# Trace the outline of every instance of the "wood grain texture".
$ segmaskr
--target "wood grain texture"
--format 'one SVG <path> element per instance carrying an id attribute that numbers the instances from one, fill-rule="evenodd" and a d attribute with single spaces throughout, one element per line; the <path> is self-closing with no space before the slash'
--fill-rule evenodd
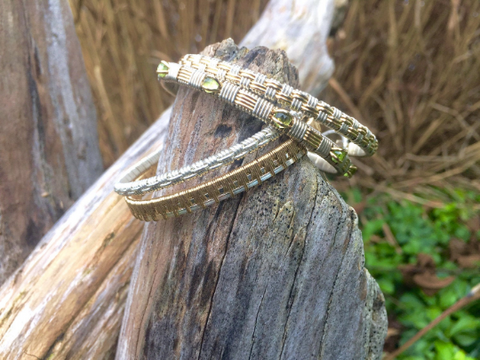
<path id="1" fill-rule="evenodd" d="M 35 357 L 53 359 L 96 359 L 109 358 L 115 352 L 122 314 L 138 241 L 144 224 L 133 218 L 123 199 L 113 192 L 113 185 L 125 168 L 132 165 L 152 150 L 161 146 L 171 111 L 167 111 L 66 213 L 45 236 L 23 265 L 5 283 L 0 289 L 0 359 L 31 359 Z"/>
<path id="2" fill-rule="evenodd" d="M 96 115 L 78 41 L 68 3 L 64 0 L 40 1 L 6 0 L 0 2 L 0 67 L 2 74 L 0 81 L 0 251 L 0 285 L 21 264 L 42 237 L 74 202 L 103 172 L 98 143 Z"/>
<path id="3" fill-rule="evenodd" d="M 140 244 L 118 345 L 117 359 L 309 359 L 380 359 L 387 326 L 383 295 L 364 267 L 363 244 L 355 213 L 312 165 L 306 159 L 256 189 L 211 209 L 174 219 L 147 224 Z M 164 146 L 169 149 L 159 161 L 160 172 L 192 162 L 238 141 L 258 131 L 260 123 L 220 101 L 194 91 L 183 89 L 178 93 Z M 297 74 L 283 51 L 258 47 L 250 51 L 235 46 L 231 40 L 207 47 L 205 54 L 235 61 L 243 66 L 269 74 L 279 80 L 298 86 Z"/>

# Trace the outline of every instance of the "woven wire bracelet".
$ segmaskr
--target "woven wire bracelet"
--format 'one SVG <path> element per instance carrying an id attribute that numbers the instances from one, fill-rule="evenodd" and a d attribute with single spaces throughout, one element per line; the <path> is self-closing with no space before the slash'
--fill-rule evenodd
<path id="1" fill-rule="evenodd" d="M 209 76 L 203 71 L 174 63 L 162 61 L 157 70 L 158 75 L 160 80 L 165 81 L 168 90 L 170 85 L 184 85 L 194 89 L 202 91 L 218 98 L 270 125 L 280 132 L 287 135 L 305 146 L 307 150 L 316 154 L 320 157 L 316 163 L 321 170 L 332 173 L 342 174 L 349 177 L 353 175 L 356 170 L 348 156 L 346 150 L 336 144 L 302 119 L 302 114 L 292 111 L 287 111 L 274 105 L 271 101 L 262 98 L 250 91 L 227 81 L 222 82 L 219 78 Z"/>
<path id="2" fill-rule="evenodd" d="M 266 181 L 284 170 L 305 155 L 306 150 L 295 141 L 290 139 L 258 158 L 224 175 L 202 184 L 174 194 L 146 200 L 137 199 L 134 195 L 126 197 L 126 201 L 133 215 L 143 221 L 156 221 L 162 218 L 165 219 L 182 215 L 207 207 L 233 197 Z"/>
<path id="3" fill-rule="evenodd" d="M 229 164 L 244 157 L 248 154 L 258 150 L 279 137 L 279 133 L 271 127 L 267 127 L 244 141 L 205 159 L 197 162 L 193 164 L 174 171 L 140 180 L 135 180 L 142 174 L 152 167 L 156 166 L 163 150 L 159 150 L 145 157 L 137 164 L 128 169 L 113 189 L 119 194 L 124 196 L 133 195 L 140 195 L 155 191 L 192 179 Z"/>
<path id="4" fill-rule="evenodd" d="M 307 93 L 294 88 L 287 84 L 282 83 L 263 74 L 248 69 L 244 69 L 237 65 L 219 59 L 197 54 L 187 54 L 180 60 L 180 64 L 197 69 L 200 69 L 210 75 L 215 76 L 250 90 L 262 97 L 278 103 L 292 110 L 302 112 L 316 121 L 334 130 L 340 135 L 350 140 L 346 145 L 348 154 L 352 156 L 372 156 L 378 148 L 378 142 L 375 136 L 369 129 L 347 114 Z"/>

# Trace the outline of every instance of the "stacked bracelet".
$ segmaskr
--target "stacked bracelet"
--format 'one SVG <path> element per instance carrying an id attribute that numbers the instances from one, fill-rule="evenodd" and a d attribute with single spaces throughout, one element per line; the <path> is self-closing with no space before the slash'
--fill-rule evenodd
<path id="1" fill-rule="evenodd" d="M 218 203 L 262 183 L 285 169 L 307 153 L 317 167 L 324 171 L 352 176 L 356 169 L 352 164 L 348 155 L 357 156 L 370 156 L 377 150 L 378 144 L 375 136 L 355 119 L 301 91 L 260 74 L 220 60 L 199 55 L 186 55 L 179 64 L 162 61 L 157 70 L 158 78 L 168 85 L 183 85 L 199 90 L 216 97 L 267 123 L 268 127 L 253 136 L 234 146 L 210 157 L 166 174 L 143 178 L 157 165 L 161 151 L 151 154 L 127 171 L 115 188 L 116 193 L 126 196 L 126 201 L 134 216 L 145 221 L 154 221 L 184 214 Z M 140 198 L 145 194 L 187 181 L 239 159 L 259 149 L 278 138 L 280 134 L 288 135 L 291 139 L 281 144 L 261 157 L 230 172 L 199 185 L 173 194 L 146 200 Z M 338 145 L 312 126 L 316 122 L 322 124 L 337 132 L 343 139 L 342 146 Z"/>
<path id="2" fill-rule="evenodd" d="M 343 174 L 347 176 L 352 176 L 356 170 L 349 158 L 345 149 L 339 147 L 331 140 L 323 135 L 305 121 L 303 121 L 304 115 L 300 113 L 286 110 L 277 106 L 271 102 L 258 96 L 251 91 L 241 87 L 228 81 L 223 81 L 213 76 L 209 76 L 203 71 L 186 66 L 162 61 L 157 70 L 160 80 L 182 84 L 215 96 L 248 113 L 260 120 L 274 127 L 280 132 L 285 134 L 302 144 L 310 151 L 324 159 L 322 170 L 333 173 Z"/>
<path id="3" fill-rule="evenodd" d="M 258 150 L 279 137 L 279 133 L 271 127 L 267 127 L 253 136 L 230 148 L 208 158 L 169 173 L 140 180 L 135 180 L 150 168 L 157 165 L 161 152 L 160 150 L 144 158 L 137 164 L 129 169 L 121 179 L 115 186 L 115 190 L 118 194 L 126 196 L 131 195 L 140 195 L 155 191 L 189 180 L 202 175 L 210 171 L 229 164 L 244 157 L 248 154 Z"/>
<path id="4" fill-rule="evenodd" d="M 144 221 L 156 221 L 162 218 L 166 219 L 170 217 L 177 216 L 201 209 L 232 197 L 260 184 L 279 173 L 294 163 L 306 153 L 304 148 L 292 140 L 288 140 L 273 150 L 255 160 L 228 173 L 198 186 L 170 195 L 148 200 L 138 200 L 131 196 L 127 197 L 126 201 L 133 215 L 137 218 Z"/>
<path id="5" fill-rule="evenodd" d="M 335 108 L 305 92 L 295 89 L 289 85 L 285 84 L 249 69 L 243 69 L 239 66 L 218 59 L 200 55 L 190 55 L 186 55 L 180 60 L 180 64 L 200 70 L 223 81 L 227 81 L 249 90 L 266 99 L 277 102 L 293 110 L 302 112 L 308 117 L 334 130 L 341 135 L 352 141 L 347 148 L 348 154 L 354 156 L 372 156 L 378 148 L 378 143 L 376 138 L 369 129 L 361 124 L 355 119 Z"/>
<path id="6" fill-rule="evenodd" d="M 119 182 L 115 186 L 115 191 L 120 194 L 126 196 L 143 194 L 161 189 L 193 178 L 239 159 L 249 153 L 257 150 L 271 141 L 278 138 L 278 132 L 272 128 L 268 127 L 250 138 L 241 143 L 199 162 L 175 171 L 160 176 L 156 176 L 136 181 L 132 181 L 141 173 L 146 169 L 156 164 L 160 155 L 160 152 L 155 153 L 142 160 L 136 165 L 128 170 Z M 336 173 L 337 169 L 323 161 L 323 170 L 330 172 Z M 172 67 L 165 63 L 160 64 L 160 71 L 164 70 L 165 66 Z M 351 167 L 349 175 L 355 170 Z M 185 80 L 187 85 L 189 84 L 189 80 Z M 333 142 L 328 145 L 333 145 Z"/>

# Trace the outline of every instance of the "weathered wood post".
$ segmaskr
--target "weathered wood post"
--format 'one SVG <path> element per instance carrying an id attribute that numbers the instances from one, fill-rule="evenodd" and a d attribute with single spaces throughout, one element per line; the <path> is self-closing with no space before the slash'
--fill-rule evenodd
<path id="1" fill-rule="evenodd" d="M 129 282 L 143 224 L 132 218 L 123 200 L 113 192 L 113 185 L 123 169 L 130 166 L 147 153 L 162 147 L 166 124 L 170 116 L 170 111 L 166 111 L 154 125 L 86 192 L 43 238 L 27 260 L 0 288 L 0 358 L 17 359 L 47 358 L 52 359 L 93 359 L 114 357 Z M 209 247 L 209 256 L 214 256 L 213 250 L 225 251 L 225 263 L 231 259 L 231 246 L 242 245 L 237 236 L 237 228 L 246 218 L 256 222 L 256 213 L 228 209 L 233 206 L 256 206 L 263 191 L 275 191 L 270 196 L 288 193 L 293 187 L 292 182 L 298 180 L 297 189 L 309 194 L 301 197 L 314 214 L 313 199 L 320 204 L 322 199 L 332 197 L 336 200 L 336 193 L 329 188 L 323 188 L 317 172 L 308 165 L 301 165 L 301 175 L 292 173 L 248 195 L 252 197 L 223 204 L 228 210 L 218 221 L 221 229 L 226 216 L 236 217 L 233 223 L 224 223 L 233 226 L 228 245 Z M 318 2 L 313 0 L 292 3 L 285 0 L 272 0 L 269 9 L 284 11 L 292 16 L 291 26 L 302 33 L 302 26 L 308 26 L 316 41 L 308 41 L 300 44 L 293 36 L 278 43 L 287 49 L 294 45 L 318 60 L 328 58 L 324 48 L 312 44 L 325 42 L 329 29 L 329 21 L 317 16 L 324 7 L 330 6 L 333 0 Z M 353 317 L 349 320 L 361 324 L 377 323 L 376 327 L 360 327 L 365 330 L 365 348 L 370 349 L 371 359 L 379 356 L 383 333 L 377 331 L 376 336 L 367 337 L 368 331 L 373 334 L 386 324 L 381 310 L 382 302 L 374 297 L 376 289 L 370 277 L 364 273 L 361 260 L 357 265 L 359 269 L 356 278 L 350 278 L 354 289 L 369 290 L 365 293 L 367 309 L 373 309 L 371 318 L 368 311 L 363 312 L 364 320 Z M 299 213 L 298 204 L 287 198 L 270 208 L 271 221 L 279 226 L 281 217 L 291 219 L 297 232 Z M 307 247 L 317 244 L 306 232 L 319 227 L 310 223 L 304 230 L 300 229 L 297 236 L 292 238 L 292 247 L 283 258 L 308 251 Z M 341 269 L 345 272 L 339 272 L 332 291 L 332 305 L 326 304 L 331 314 L 343 311 L 337 300 L 343 293 L 338 284 L 349 285 L 343 281 L 350 262 L 343 260 L 343 267 L 338 266 L 330 271 Z M 8 42 L 7 36 L 3 29 L 7 20 L 13 25 L 20 21 L 14 14 L 11 23 L 12 6 L 21 6 L 22 2 L 0 2 L 0 41 Z M 276 39 L 267 35 L 276 33 L 278 23 L 270 20 L 277 17 L 270 10 L 261 17 L 258 25 L 262 27 L 261 42 Z M 356 229 L 351 238 L 345 237 L 345 258 L 362 260 L 359 233 Z M 282 250 L 276 242 L 268 243 L 253 243 L 249 250 L 252 260 L 246 261 L 246 266 L 258 266 L 260 255 L 266 246 L 273 246 L 276 252 Z M 225 117 L 233 127 L 230 136 L 238 130 L 245 136 L 253 131 L 237 122 L 236 115 L 226 110 Z M 335 203 L 339 210 L 338 221 L 353 226 L 345 203 Z M 255 332 L 256 340 L 264 330 L 265 305 L 261 305 Z M 218 141 L 205 150 L 205 154 L 232 142 L 234 138 L 225 135 L 223 142 Z M 315 176 L 315 182 L 324 193 L 313 192 L 311 184 L 303 184 L 304 176 Z M 289 319 L 293 319 L 292 315 L 299 313 L 298 303 L 292 299 L 289 308 Z M 326 322 L 329 329 L 326 333 L 333 334 L 333 320 L 340 317 L 328 315 Z M 82 104 L 78 103 L 78 111 L 92 110 L 91 102 L 85 100 Z M 203 343 L 208 348 L 212 340 L 213 332 L 202 332 L 205 336 Z M 337 234 L 336 242 L 324 243 L 325 247 L 331 246 L 338 254 L 338 238 L 342 236 Z M 212 290 L 206 287 L 205 296 L 212 306 L 212 315 L 217 314 L 215 305 L 207 296 Z M 220 289 L 225 286 L 223 275 L 218 277 L 214 285 Z M 328 266 L 322 256 L 317 258 L 320 271 Z M 84 89 L 84 80 L 78 80 L 73 88 L 77 91 Z M 304 63 L 301 70 L 310 73 L 312 63 Z M 191 293 L 194 301 L 200 288 L 193 285 Z M 263 304 L 271 297 L 271 289 L 265 290 Z M 68 39 L 71 35 L 73 24 L 65 24 Z M 219 321 L 209 317 L 209 328 L 215 327 Z M 269 276 L 265 269 L 258 272 L 260 280 Z M 29 20 L 42 18 L 29 11 Z M 84 71 L 79 67 L 72 65 L 68 71 Z M 279 268 L 286 265 L 279 256 L 277 260 Z M 218 271 L 219 265 L 212 260 L 212 270 Z M 243 281 L 239 286 L 245 292 L 248 288 Z M 45 1 L 35 8 L 44 11 Z M 255 34 L 251 33 L 248 38 L 255 44 Z M 49 91 L 56 95 L 57 88 L 50 86 Z M 285 329 L 285 339 L 290 339 L 290 333 Z M 298 274 L 305 268 L 305 264 L 298 267 Z M 63 15 L 70 16 L 62 4 Z M 290 66 L 285 65 L 284 71 L 293 71 Z M 51 21 L 50 27 L 58 26 L 58 22 Z M 292 9 L 283 7 L 278 4 L 292 5 Z M 194 155 L 198 156 L 201 147 L 197 147 Z M 279 75 L 291 80 L 293 75 Z M 227 334 L 223 341 L 231 339 L 232 335 Z M 67 46 L 69 55 L 76 53 Z M 229 128 L 220 127 L 220 134 Z M 30 49 L 31 42 L 22 44 Z M 288 237 L 276 241 L 282 244 Z M 318 291 L 319 296 L 326 297 L 325 293 Z M 76 41 L 69 41 L 70 46 L 76 45 Z M 130 339 L 128 346 L 132 346 L 134 339 Z M 252 355 L 260 343 L 256 342 Z M 340 333 L 338 340 L 346 338 Z M 143 342 L 145 338 L 138 337 L 139 342 Z M 263 279 L 259 286 L 266 285 Z M 58 3 L 50 0 L 49 5 Z M 296 211 L 289 215 L 291 208 Z M 222 266 L 223 272 L 229 267 Z M 246 309 L 243 314 L 250 316 Z M 132 331 L 132 336 L 140 335 Z M 268 43 L 269 48 L 276 45 Z M 14 62 L 9 54 L 10 63 Z M 306 317 L 315 313 L 309 312 Z"/>
<path id="2" fill-rule="evenodd" d="M 0 85 L 0 285 L 22 263 L 43 236 L 73 203 L 101 174 L 103 170 L 98 143 L 96 114 L 81 52 L 68 2 L 64 0 L 44 1 L 5 0 L 0 2 L 0 68 L 2 72 Z"/>
<path id="3" fill-rule="evenodd" d="M 299 163 L 260 187 L 217 207 L 178 218 L 148 224 L 142 238 L 130 289 L 116 359 L 193 359 L 305 359 L 310 358 L 333 359 L 380 359 L 387 324 L 383 296 L 364 266 L 363 246 L 355 212 L 341 198 L 336 191 L 305 158 Z M 260 129 L 260 122 L 218 100 L 188 89 L 180 89 L 174 106 L 165 145 L 166 152 L 157 165 L 161 172 L 194 162 L 251 135 Z M 273 76 L 279 80 L 298 87 L 297 73 L 282 50 L 273 51 L 260 47 L 249 50 L 239 48 L 229 40 L 205 49 L 207 55 L 220 57 Z"/>

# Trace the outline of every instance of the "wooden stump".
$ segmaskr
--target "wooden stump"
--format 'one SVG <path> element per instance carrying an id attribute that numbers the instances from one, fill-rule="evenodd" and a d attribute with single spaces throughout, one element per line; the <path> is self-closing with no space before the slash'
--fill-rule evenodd
<path id="1" fill-rule="evenodd" d="M 220 359 L 380 359 L 387 326 L 383 295 L 364 267 L 363 243 L 355 212 L 341 198 L 335 190 L 306 159 L 280 175 L 240 197 L 223 202 L 217 207 L 178 218 L 147 224 L 141 243 L 133 275 L 117 351 L 117 359 Z M 163 172 L 200 159 L 243 139 L 259 130 L 261 126 L 259 122 L 223 103 L 193 90 L 181 89 L 177 98 L 172 114 L 165 146 L 168 150 L 160 160 L 158 168 Z M 284 52 L 257 48 L 248 51 L 237 47 L 230 40 L 206 48 L 205 54 L 236 61 L 240 65 L 272 75 L 277 79 L 298 87 L 297 71 L 288 62 Z"/>
<path id="2" fill-rule="evenodd" d="M 22 263 L 43 236 L 73 203 L 101 174 L 103 169 L 99 150 L 95 110 L 84 66 L 83 59 L 67 1 L 63 0 L 46 1 L 2 0 L 0 4 L 0 68 L 2 72 L 0 91 L 0 251 L 0 285 Z"/>

